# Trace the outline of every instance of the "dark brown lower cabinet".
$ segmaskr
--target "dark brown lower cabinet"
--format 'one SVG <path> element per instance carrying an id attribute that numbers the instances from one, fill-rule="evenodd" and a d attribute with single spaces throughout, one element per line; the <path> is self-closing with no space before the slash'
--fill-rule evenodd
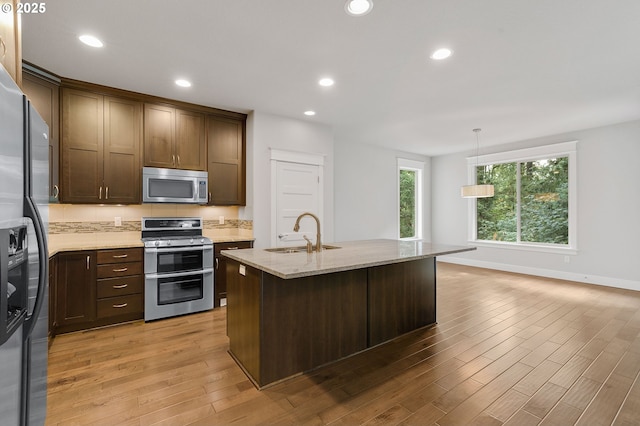
<path id="1" fill-rule="evenodd" d="M 435 257 L 413 261 L 293 279 L 283 279 L 230 259 L 226 260 L 227 290 L 227 332 L 230 343 L 230 352 L 256 385 L 260 388 L 291 376 L 343 358 L 422 327 L 435 323 Z"/>
<path id="2" fill-rule="evenodd" d="M 54 256 L 49 259 L 49 287 L 48 310 L 49 308 L 48 317 L 48 332 L 49 344 L 51 344 L 57 330 L 57 317 L 56 313 L 57 309 L 57 270 L 58 258 Z"/>
<path id="3" fill-rule="evenodd" d="M 57 255 L 56 303 L 55 310 L 57 329 L 57 334 L 87 328 L 87 324 L 92 323 L 96 317 L 95 295 L 96 291 L 96 255 L 95 251 L 64 252 Z"/>
<path id="4" fill-rule="evenodd" d="M 142 257 L 143 253 L 141 248 L 127 248 L 119 249 L 100 250 L 97 254 L 97 285 L 96 300 L 98 325 L 142 319 L 144 315 L 144 282 Z"/>
<path id="5" fill-rule="evenodd" d="M 144 317 L 144 303 L 142 255 L 142 248 L 129 248 L 108 250 L 67 252 L 57 254 L 54 259 L 55 265 L 55 293 L 51 291 L 50 311 L 54 317 L 50 330 L 55 334 L 64 333 L 140 319 Z"/>

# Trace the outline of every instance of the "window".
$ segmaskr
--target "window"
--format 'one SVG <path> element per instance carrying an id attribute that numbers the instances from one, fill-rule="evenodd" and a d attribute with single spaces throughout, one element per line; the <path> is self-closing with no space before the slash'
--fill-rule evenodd
<path id="1" fill-rule="evenodd" d="M 575 251 L 576 197 L 576 161 L 575 157 L 576 141 L 553 145 L 469 158 L 467 158 L 471 183 L 494 184 L 495 197 L 476 199 L 470 211 L 471 240 L 475 243 L 485 243 L 489 245 L 501 245 L 541 251 Z"/>
<path id="2" fill-rule="evenodd" d="M 399 238 L 404 239 L 418 239 L 422 238 L 422 179 L 424 167 L 424 163 L 405 159 L 398 159 L 398 214 Z"/>

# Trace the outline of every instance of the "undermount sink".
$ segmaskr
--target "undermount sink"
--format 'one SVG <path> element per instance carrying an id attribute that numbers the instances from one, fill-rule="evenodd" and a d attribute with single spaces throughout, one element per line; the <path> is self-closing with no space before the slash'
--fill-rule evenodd
<path id="1" fill-rule="evenodd" d="M 264 250 L 266 251 L 276 253 L 291 253 L 306 252 L 306 246 L 295 246 L 293 247 L 286 247 L 270 248 Z M 338 249 L 342 247 L 337 246 L 327 245 L 322 245 L 323 250 Z M 313 250 L 315 252 L 315 246 Z"/>

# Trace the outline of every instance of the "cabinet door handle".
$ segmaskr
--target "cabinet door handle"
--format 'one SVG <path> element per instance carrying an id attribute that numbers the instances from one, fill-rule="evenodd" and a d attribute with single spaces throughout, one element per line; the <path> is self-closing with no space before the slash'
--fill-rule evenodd
<path id="1" fill-rule="evenodd" d="M 175 156 L 177 157 L 177 165 L 180 166 L 180 157 L 179 155 Z"/>
<path id="2" fill-rule="evenodd" d="M 115 289 L 120 289 L 127 288 L 128 286 L 128 284 L 124 284 L 120 285 L 113 285 L 112 288 Z"/>
<path id="3" fill-rule="evenodd" d="M 54 191 L 53 198 L 58 199 L 60 191 L 58 185 L 54 185 Z"/>
<path id="4" fill-rule="evenodd" d="M 123 308 L 127 306 L 128 304 L 129 303 L 124 303 L 122 304 L 116 304 L 112 305 L 114 309 L 115 308 Z"/>
<path id="5" fill-rule="evenodd" d="M 208 201 L 211 202 L 212 196 L 211 197 L 211 192 L 209 192 L 208 195 Z"/>
<path id="6" fill-rule="evenodd" d="M 105 199 L 108 199 L 109 197 L 109 188 L 110 187 L 106 186 L 106 191 L 105 189 L 106 196 L 105 194 Z"/>
<path id="7" fill-rule="evenodd" d="M 3 52 L 1 57 L 4 59 L 6 54 L 7 48 L 6 50 L 6 45 L 2 37 L 0 37 L 0 43 L 2 46 Z"/>
<path id="8" fill-rule="evenodd" d="M 102 186 L 100 186 L 99 191 L 99 199 L 102 199 L 102 190 L 103 190 Z"/>
<path id="9" fill-rule="evenodd" d="M 232 246 L 234 247 L 230 247 L 224 248 L 227 250 L 237 250 L 240 248 L 237 246 Z"/>
<path id="10" fill-rule="evenodd" d="M 175 166 L 176 164 L 176 162 L 175 155 L 172 155 L 172 165 Z"/>
<path id="11" fill-rule="evenodd" d="M 218 270 L 219 266 L 219 259 L 217 258 L 215 258 L 215 269 Z"/>
<path id="12" fill-rule="evenodd" d="M 115 269 L 113 269 L 113 272 L 124 272 L 128 270 L 128 269 L 126 266 L 125 268 Z"/>
<path id="13" fill-rule="evenodd" d="M 89 270 L 90 268 L 90 257 L 91 256 L 87 255 L 86 260 L 86 269 Z"/>
<path id="14" fill-rule="evenodd" d="M 127 258 L 128 256 L 128 254 L 124 254 L 122 255 L 114 255 L 111 257 L 116 258 Z"/>

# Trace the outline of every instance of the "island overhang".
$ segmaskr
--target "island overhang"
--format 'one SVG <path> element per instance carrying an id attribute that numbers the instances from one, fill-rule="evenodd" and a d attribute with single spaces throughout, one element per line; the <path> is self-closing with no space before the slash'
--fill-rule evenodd
<path id="1" fill-rule="evenodd" d="M 227 257 L 283 279 L 290 279 L 385 265 L 475 250 L 476 247 L 435 244 L 418 240 L 407 240 L 376 239 L 370 240 L 340 242 L 331 244 L 338 248 L 309 253 L 304 252 L 286 253 L 269 252 L 264 249 L 224 250 L 220 253 Z"/>

